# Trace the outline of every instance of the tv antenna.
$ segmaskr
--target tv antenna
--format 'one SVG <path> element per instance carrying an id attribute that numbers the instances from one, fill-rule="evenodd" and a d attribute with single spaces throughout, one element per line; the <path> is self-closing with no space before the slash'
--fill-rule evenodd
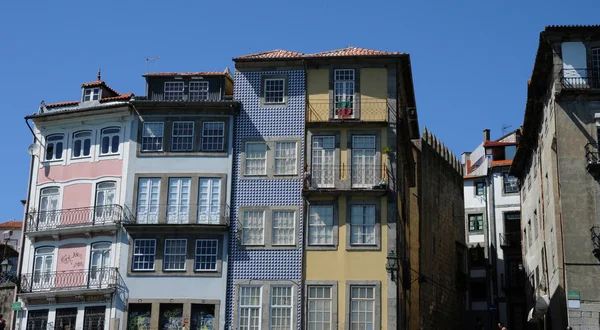
<path id="1" fill-rule="evenodd" d="M 506 130 L 512 127 L 512 125 L 507 125 L 505 124 L 501 127 L 502 131 L 502 132 L 503 137 L 506 133 Z"/>
<path id="2" fill-rule="evenodd" d="M 155 56 L 157 57 L 147 57 L 146 60 L 146 68 L 145 73 L 148 73 L 148 62 L 151 61 L 156 61 L 160 59 L 161 57 L 159 56 Z"/>

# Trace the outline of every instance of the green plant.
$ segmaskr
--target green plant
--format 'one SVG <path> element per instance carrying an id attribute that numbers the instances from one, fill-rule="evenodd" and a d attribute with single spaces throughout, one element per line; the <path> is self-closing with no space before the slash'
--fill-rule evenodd
<path id="1" fill-rule="evenodd" d="M 386 154 L 390 154 L 394 151 L 388 146 L 384 146 L 382 149 L 382 153 Z"/>

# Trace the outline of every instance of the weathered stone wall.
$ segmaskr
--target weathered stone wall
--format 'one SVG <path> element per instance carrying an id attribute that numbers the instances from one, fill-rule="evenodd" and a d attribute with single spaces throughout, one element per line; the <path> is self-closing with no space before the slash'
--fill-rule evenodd
<path id="1" fill-rule="evenodd" d="M 0 314 L 3 314 L 3 318 L 5 319 L 7 325 L 6 329 L 11 329 L 12 314 L 11 306 L 13 302 L 15 286 L 14 284 L 8 284 L 4 285 L 0 285 Z"/>

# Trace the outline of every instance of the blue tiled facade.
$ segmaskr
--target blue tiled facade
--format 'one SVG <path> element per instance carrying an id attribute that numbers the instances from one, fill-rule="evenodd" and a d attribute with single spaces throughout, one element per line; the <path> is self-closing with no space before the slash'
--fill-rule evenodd
<path id="1" fill-rule="evenodd" d="M 235 120 L 234 141 L 232 203 L 232 213 L 229 250 L 226 329 L 235 329 L 234 311 L 235 301 L 235 281 L 240 280 L 256 280 L 273 281 L 282 280 L 293 281 L 297 286 L 297 324 L 300 329 L 302 286 L 301 282 L 302 272 L 303 220 L 302 207 L 303 203 L 301 174 L 304 166 L 303 156 L 305 128 L 305 74 L 303 70 L 288 70 L 284 71 L 237 71 L 235 77 L 234 98 L 242 103 L 240 114 Z M 239 208 L 248 206 L 291 206 L 299 208 L 298 244 L 296 249 L 284 250 L 239 250 L 238 245 L 241 232 L 238 227 L 241 222 Z M 295 138 L 301 140 L 300 163 L 298 179 L 279 179 L 251 180 L 241 178 L 243 140 L 250 138 L 283 138 Z M 263 75 L 287 75 L 287 105 L 283 107 L 261 107 L 260 103 L 261 79 Z"/>

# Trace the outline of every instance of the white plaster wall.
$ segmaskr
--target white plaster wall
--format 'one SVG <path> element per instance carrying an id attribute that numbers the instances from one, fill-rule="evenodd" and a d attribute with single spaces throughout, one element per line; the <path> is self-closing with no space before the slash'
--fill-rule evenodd
<path id="1" fill-rule="evenodd" d="M 464 199 L 465 209 L 472 208 L 478 208 L 485 207 L 485 201 L 484 196 L 476 196 L 476 190 L 475 179 L 464 179 Z M 482 178 L 478 180 L 482 180 Z"/>

